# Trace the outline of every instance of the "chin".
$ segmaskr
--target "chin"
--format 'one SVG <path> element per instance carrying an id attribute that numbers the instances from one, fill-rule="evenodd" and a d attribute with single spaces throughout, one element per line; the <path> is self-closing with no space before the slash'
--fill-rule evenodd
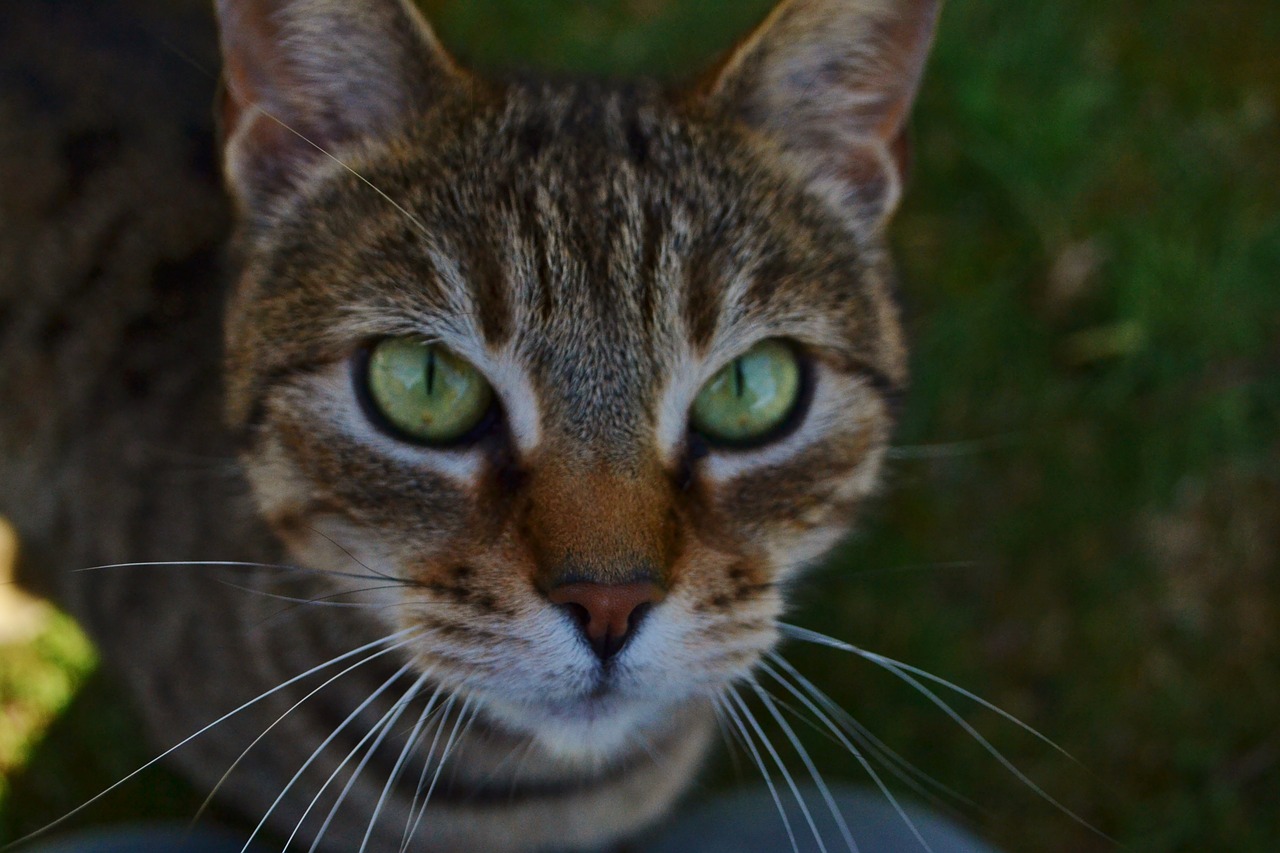
<path id="1" fill-rule="evenodd" d="M 664 739 L 680 707 L 679 703 L 658 702 L 613 695 L 585 695 L 579 698 L 545 702 L 512 703 L 500 701 L 485 701 L 484 706 L 493 720 L 513 732 L 530 737 L 549 755 L 567 763 L 594 766 L 610 764 L 647 750 L 655 740 Z"/>

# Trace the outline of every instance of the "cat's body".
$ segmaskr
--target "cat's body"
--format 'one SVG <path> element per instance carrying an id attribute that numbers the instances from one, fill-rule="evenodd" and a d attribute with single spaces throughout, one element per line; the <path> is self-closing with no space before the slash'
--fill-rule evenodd
<path id="1" fill-rule="evenodd" d="M 131 689 L 157 743 L 165 747 L 302 672 L 365 646 L 367 650 L 275 692 L 193 740 L 172 756 L 196 781 L 211 787 L 255 738 L 221 793 L 251 817 L 271 810 L 270 825 L 286 837 L 344 758 L 354 755 L 302 823 L 300 838 L 315 836 L 370 745 L 379 743 L 324 835 L 328 850 L 399 849 L 421 784 L 433 791 L 413 849 L 479 851 L 585 848 L 625 836 L 663 813 L 693 776 L 710 739 L 717 686 L 744 676 L 774 641 L 784 581 L 837 540 L 873 483 L 905 365 L 882 230 L 898 195 L 897 146 L 936 10 L 928 3 L 792 2 L 705 87 L 675 96 L 648 86 L 481 82 L 460 71 L 398 2 L 220 3 L 229 88 L 221 104 L 227 171 L 241 219 L 234 251 L 224 252 L 231 210 L 207 161 L 209 84 L 166 52 L 165 40 L 199 45 L 200 31 L 156 32 L 162 5 L 138 2 L 103 11 L 96 4 L 36 3 L 0 12 L 0 508 L 22 533 L 24 573 L 80 617 Z M 479 367 L 497 394 L 496 424 L 464 447 L 423 447 L 370 427 L 351 385 L 370 343 L 400 334 L 437 341 Z M 721 448 L 692 436 L 684 413 L 715 371 L 761 340 L 781 339 L 802 354 L 803 400 L 766 446 Z M 622 621 L 627 646 L 593 654 L 566 613 L 596 613 L 600 599 L 555 596 L 644 586 L 644 620 Z M 847 86 L 843 128 L 820 96 L 861 61 L 887 79 L 876 98 Z M 166 566 L 70 573 L 87 565 L 174 560 L 244 560 L 303 569 Z M 865 35 L 850 56 L 823 56 L 818 24 Z M 87 59 L 55 74 L 40 49 L 53 32 L 65 52 Z M 433 761 L 449 746 L 453 754 L 437 783 Z M 415 726 L 432 695 L 438 715 Z M 301 702 L 333 676 L 383 650 Z M 381 742 L 377 722 L 396 713 Z"/>

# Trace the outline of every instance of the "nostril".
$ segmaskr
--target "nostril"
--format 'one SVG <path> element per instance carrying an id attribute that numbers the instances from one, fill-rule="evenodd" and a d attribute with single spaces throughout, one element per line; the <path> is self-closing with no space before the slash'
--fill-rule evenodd
<path id="1" fill-rule="evenodd" d="M 612 585 L 589 582 L 577 582 L 553 588 L 548 594 L 550 601 L 559 606 L 578 624 L 587 642 L 602 661 L 606 661 L 618 654 L 633 635 L 641 622 L 662 594 L 658 587 L 650 583 L 637 583 Z"/>
<path id="2" fill-rule="evenodd" d="M 565 602 L 558 605 L 563 611 L 569 614 L 574 621 L 584 629 L 587 629 L 591 621 L 591 614 L 587 607 L 581 604 L 574 602 Z"/>
<path id="3" fill-rule="evenodd" d="M 628 632 L 633 632 L 637 630 L 640 624 L 653 608 L 653 602 L 643 602 L 635 607 L 630 614 L 628 618 L 627 625 Z"/>

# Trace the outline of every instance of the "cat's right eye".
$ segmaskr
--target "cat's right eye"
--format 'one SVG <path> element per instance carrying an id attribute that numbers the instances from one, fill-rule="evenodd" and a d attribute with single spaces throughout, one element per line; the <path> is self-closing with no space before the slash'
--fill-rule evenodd
<path id="1" fill-rule="evenodd" d="M 492 387 L 474 366 L 440 345 L 425 343 L 413 338 L 397 337 L 384 339 L 373 346 L 368 356 L 364 379 L 370 401 L 378 416 L 396 432 L 413 441 L 438 446 L 453 444 L 463 440 L 481 425 L 493 408 L 494 398 Z"/>

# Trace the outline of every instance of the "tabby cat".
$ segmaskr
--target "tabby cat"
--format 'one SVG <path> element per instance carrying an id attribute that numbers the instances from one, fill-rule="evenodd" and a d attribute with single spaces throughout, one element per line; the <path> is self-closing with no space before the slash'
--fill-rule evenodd
<path id="1" fill-rule="evenodd" d="M 874 489 L 907 365 L 884 234 L 904 184 L 904 128 L 937 18 L 937 0 L 787 0 L 719 66 L 690 87 L 480 79 L 454 63 L 408 0 L 217 0 L 223 70 L 215 117 L 226 196 L 218 185 L 199 75 L 176 73 L 168 43 L 198 51 L 199 19 L 160 1 L 23 0 L 0 11 L 0 509 L 21 531 L 24 575 L 80 618 L 131 691 L 157 745 L 166 747 L 202 731 L 168 758 L 270 832 L 327 850 L 518 851 L 592 848 L 626 838 L 664 814 L 699 770 L 720 714 L 737 717 L 733 693 L 778 641 L 787 583 L 844 535 L 859 505 Z M 124 561 L 200 561 L 71 572 Z"/>

